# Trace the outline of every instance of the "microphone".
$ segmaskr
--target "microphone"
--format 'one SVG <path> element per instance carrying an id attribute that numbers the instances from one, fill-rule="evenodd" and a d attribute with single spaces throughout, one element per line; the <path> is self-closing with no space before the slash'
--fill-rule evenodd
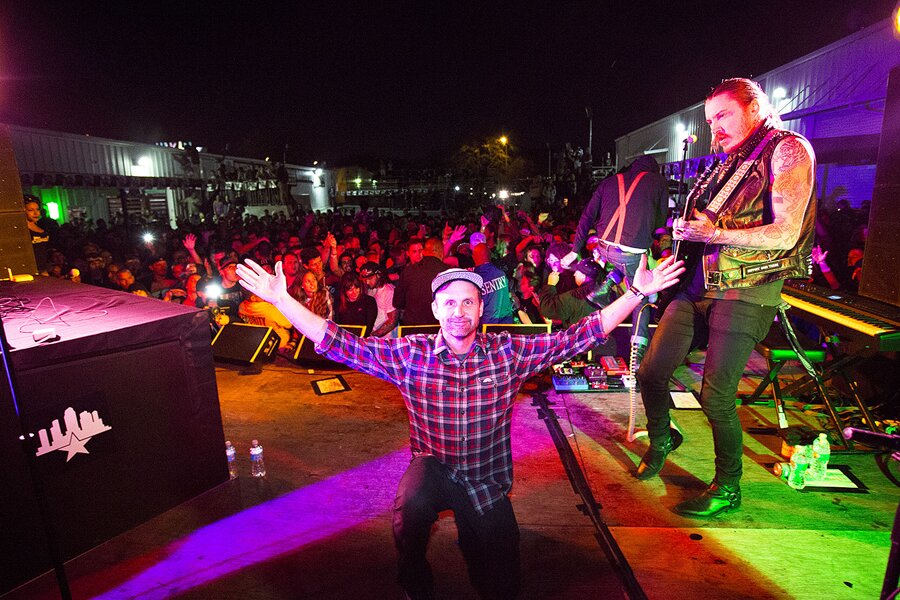
<path id="1" fill-rule="evenodd" d="M 684 144 L 687 145 L 695 143 L 698 139 L 696 135 L 692 134 L 686 137 L 683 141 Z"/>
<path id="2" fill-rule="evenodd" d="M 853 439 L 869 446 L 878 447 L 894 451 L 900 451 L 900 436 L 880 433 L 852 427 L 847 427 L 843 429 L 843 433 L 846 439 Z"/>

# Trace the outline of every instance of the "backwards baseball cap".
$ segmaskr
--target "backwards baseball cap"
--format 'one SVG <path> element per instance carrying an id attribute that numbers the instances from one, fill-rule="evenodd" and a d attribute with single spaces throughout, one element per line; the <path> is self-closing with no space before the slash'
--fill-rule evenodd
<path id="1" fill-rule="evenodd" d="M 475 232 L 470 235 L 469 242 L 471 247 L 474 248 L 477 244 L 482 243 L 486 243 L 487 240 L 485 235 L 480 232 Z"/>
<path id="2" fill-rule="evenodd" d="M 359 275 L 364 278 L 376 274 L 380 273 L 382 269 L 379 264 L 373 261 L 368 261 L 361 266 L 359 270 Z"/>
<path id="3" fill-rule="evenodd" d="M 431 283 L 432 295 L 434 297 L 439 289 L 452 282 L 459 280 L 466 281 L 474 285 L 480 290 L 483 288 L 483 280 L 481 276 L 474 272 L 458 268 L 451 268 L 441 272 L 435 276 Z"/>

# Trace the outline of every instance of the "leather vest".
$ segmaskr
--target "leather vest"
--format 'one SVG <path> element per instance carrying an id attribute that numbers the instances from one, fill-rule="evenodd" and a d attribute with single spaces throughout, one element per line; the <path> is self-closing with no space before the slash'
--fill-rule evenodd
<path id="1" fill-rule="evenodd" d="M 811 249 L 813 244 L 816 209 L 815 158 L 813 157 L 813 181 L 797 244 L 789 249 L 764 250 L 726 245 L 707 246 L 703 259 L 704 278 L 707 290 L 720 290 L 751 287 L 782 279 L 807 278 L 812 274 Z M 722 209 L 715 223 L 717 227 L 728 230 L 750 228 L 773 223 L 771 186 L 772 171 L 771 160 L 776 146 L 781 140 L 790 135 L 803 139 L 799 134 L 782 130 L 771 140 Z"/>

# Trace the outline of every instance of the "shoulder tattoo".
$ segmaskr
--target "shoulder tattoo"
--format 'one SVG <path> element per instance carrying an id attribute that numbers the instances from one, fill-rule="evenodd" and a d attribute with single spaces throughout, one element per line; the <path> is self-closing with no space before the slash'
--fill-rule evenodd
<path id="1" fill-rule="evenodd" d="M 788 136 L 777 145 L 774 152 L 772 160 L 773 166 L 776 173 L 789 170 L 804 162 L 808 162 L 810 158 L 806 148 L 799 138 L 792 136 Z"/>

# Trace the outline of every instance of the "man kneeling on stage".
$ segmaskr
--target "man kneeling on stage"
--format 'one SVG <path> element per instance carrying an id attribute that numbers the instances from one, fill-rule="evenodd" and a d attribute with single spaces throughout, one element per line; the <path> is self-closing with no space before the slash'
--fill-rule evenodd
<path id="1" fill-rule="evenodd" d="M 408 411 L 412 459 L 399 484 L 394 506 L 393 529 L 399 563 L 399 582 L 410 598 L 433 598 L 433 577 L 425 554 L 431 529 L 441 510 L 454 510 L 460 544 L 473 584 L 482 598 L 515 598 L 520 586 L 518 526 L 507 495 L 513 482 L 510 431 L 513 403 L 520 388 L 529 377 L 605 341 L 606 334 L 626 318 L 644 297 L 671 286 L 684 271 L 681 263 L 667 259 L 650 272 L 644 259 L 625 295 L 562 332 L 527 336 L 504 333 L 478 334 L 483 309 L 481 276 L 462 269 L 447 269 L 434 277 L 432 310 L 440 325 L 439 334 L 418 334 L 396 339 L 359 338 L 305 309 L 287 293 L 281 262 L 272 276 L 250 259 L 238 268 L 242 286 L 276 306 L 325 356 L 399 386 Z"/>

